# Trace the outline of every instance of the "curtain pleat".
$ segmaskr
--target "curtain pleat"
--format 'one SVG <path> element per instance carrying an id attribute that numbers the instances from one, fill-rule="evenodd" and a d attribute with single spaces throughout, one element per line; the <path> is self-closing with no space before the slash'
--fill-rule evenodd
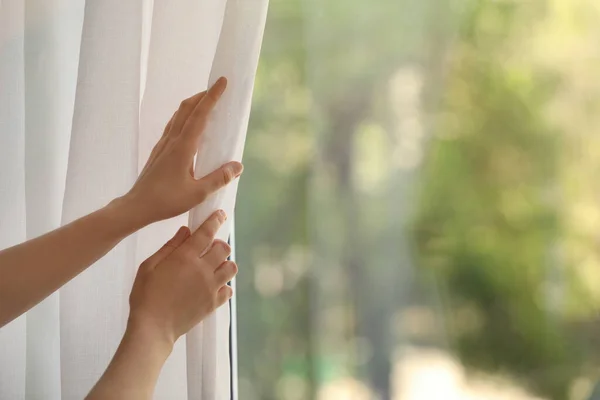
<path id="1" fill-rule="evenodd" d="M 266 18 L 268 1 L 264 0 L 249 1 L 241 0 L 228 0 L 218 44 L 211 71 L 209 83 L 213 84 L 221 75 L 229 78 L 229 88 L 217 106 L 200 140 L 195 172 L 197 177 L 203 176 L 225 162 L 231 160 L 241 160 L 244 146 L 249 116 L 252 93 Z M 230 398 L 230 389 L 229 332 L 230 320 L 229 305 L 224 305 L 187 335 L 188 392 L 190 400 L 225 400 Z M 237 188 L 237 182 L 220 191 L 192 211 L 190 218 L 191 227 L 195 228 L 217 209 L 222 209 L 229 215 L 233 215 Z M 226 241 L 231 233 L 231 217 L 223 226 L 217 237 Z"/>
<path id="2" fill-rule="evenodd" d="M 85 6 L 75 106 L 62 222 L 67 223 L 103 206 L 116 197 L 125 194 L 137 177 L 137 148 L 139 115 L 142 0 L 87 0 Z M 60 290 L 61 372 L 63 400 L 82 399 L 106 368 L 123 334 L 128 314 L 128 297 L 135 271 L 135 238 L 129 237 L 107 255 Z"/>
<path id="3" fill-rule="evenodd" d="M 153 147 L 158 140 L 166 124 L 182 100 L 206 88 L 210 70 L 215 51 L 225 4 L 224 0 L 200 2 L 195 0 L 172 2 L 168 0 L 154 0 L 154 6 L 143 101 L 141 106 L 138 169 L 142 169 Z M 156 390 L 156 398 L 187 398 L 186 352 L 184 340 L 179 340 L 172 354 L 162 371 Z M 178 227 L 187 224 L 186 215 L 148 227 L 138 233 L 136 266 L 154 252 L 171 237 Z"/>
<path id="4" fill-rule="evenodd" d="M 220 0 L 0 0 L 0 206 L 0 248 L 6 248 L 59 227 L 101 207 L 130 188 L 180 101 L 206 88 L 220 76 L 227 75 L 230 84 L 202 139 L 195 175 L 202 176 L 229 160 L 241 160 L 254 79 L 268 1 Z M 234 184 L 194 211 L 193 216 L 186 215 L 150 226 L 122 242 L 98 262 L 25 315 L 0 330 L 0 399 L 83 399 L 108 364 L 124 332 L 128 311 L 128 297 L 138 265 L 167 241 L 179 226 L 190 223 L 194 229 L 217 207 L 233 215 L 236 188 Z M 155 392 L 155 399 L 229 399 L 229 311 L 227 306 L 219 310 L 184 340 L 179 341 L 163 370 Z M 219 234 L 220 239 L 228 239 L 229 224 Z"/>
<path id="5" fill-rule="evenodd" d="M 34 238 L 60 226 L 67 168 L 69 144 L 74 104 L 84 2 L 80 0 L 26 0 L 25 5 L 25 160 L 26 184 L 27 239 Z M 26 392 L 26 398 L 32 400 L 60 400 L 60 351 L 59 294 L 55 293 L 27 313 Z"/>
<path id="6" fill-rule="evenodd" d="M 0 248 L 10 247 L 26 239 L 24 147 L 25 143 L 24 82 L 24 6 L 21 0 L 2 0 L 0 11 L 0 130 L 2 137 L 0 144 L 0 204 Z M 0 384 L 0 399 L 23 399 L 25 394 L 26 318 L 22 316 L 7 326 L 0 330 Z"/>

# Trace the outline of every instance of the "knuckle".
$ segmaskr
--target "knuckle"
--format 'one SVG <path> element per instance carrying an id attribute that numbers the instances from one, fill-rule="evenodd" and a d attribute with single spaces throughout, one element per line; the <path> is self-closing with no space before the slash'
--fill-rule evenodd
<path id="1" fill-rule="evenodd" d="M 193 251 L 190 247 L 186 246 L 186 247 L 181 249 L 182 251 L 177 252 L 177 258 L 180 264 L 189 264 L 194 263 L 197 257 Z"/>
<path id="2" fill-rule="evenodd" d="M 203 247 L 201 250 L 203 250 L 207 247 L 207 243 L 205 242 L 209 242 L 213 240 L 214 234 L 213 228 L 209 225 L 207 225 L 203 227 L 202 228 L 198 234 L 200 241 L 201 242 Z"/>
<path id="3" fill-rule="evenodd" d="M 221 251 L 227 254 L 230 254 L 231 252 L 231 248 L 229 244 L 222 240 L 218 239 L 214 241 L 214 244 L 215 248 L 220 248 Z"/>
<path id="4" fill-rule="evenodd" d="M 187 252 L 186 252 L 184 257 L 183 260 L 182 260 L 185 265 L 195 265 L 197 260 L 197 258 L 193 251 L 189 251 Z"/>
<path id="5" fill-rule="evenodd" d="M 209 90 L 206 97 L 207 99 L 207 108 L 212 109 L 220 99 L 220 97 L 218 94 L 211 90 Z"/>
<path id="6" fill-rule="evenodd" d="M 224 186 L 233 180 L 233 171 L 229 168 L 223 168 L 222 171 L 222 182 Z"/>

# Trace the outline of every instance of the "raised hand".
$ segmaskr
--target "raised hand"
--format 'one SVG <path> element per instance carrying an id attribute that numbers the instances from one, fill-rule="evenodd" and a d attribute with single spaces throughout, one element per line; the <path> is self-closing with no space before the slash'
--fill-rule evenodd
<path id="1" fill-rule="evenodd" d="M 133 205 L 142 225 L 173 217 L 188 211 L 205 200 L 208 196 L 225 186 L 242 173 L 243 167 L 239 162 L 229 162 L 203 178 L 196 180 L 193 175 L 193 162 L 200 136 L 203 132 L 210 114 L 226 89 L 227 83 L 226 78 L 221 78 L 206 92 L 202 92 L 183 101 L 167 125 L 161 138 L 153 150 L 146 165 L 132 189 L 124 198 L 128 204 Z"/>

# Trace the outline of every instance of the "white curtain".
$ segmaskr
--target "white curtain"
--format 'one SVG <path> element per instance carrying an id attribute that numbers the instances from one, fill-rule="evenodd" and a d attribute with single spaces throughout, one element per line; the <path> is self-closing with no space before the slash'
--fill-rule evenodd
<path id="1" fill-rule="evenodd" d="M 225 162 L 242 158 L 254 78 L 266 16 L 267 0 L 0 0 L 0 248 L 8 247 L 67 223 L 106 204 L 131 186 L 167 122 L 182 99 L 204 89 L 222 75 L 229 78 L 229 88 L 212 117 L 201 144 L 195 173 L 200 177 Z M 113 251 L 30 312 L 0 330 L 0 399 L 82 399 L 105 369 L 123 333 L 128 313 L 128 296 L 137 266 L 173 234 L 178 226 L 189 222 L 194 228 L 218 207 L 232 215 L 237 187 L 229 187 L 188 215 L 151 226 L 122 242 Z M 229 307 L 225 306 L 178 342 L 159 379 L 155 399 L 222 400 L 230 397 L 229 328 Z M 232 226 L 224 226 L 218 237 L 227 239 Z"/>

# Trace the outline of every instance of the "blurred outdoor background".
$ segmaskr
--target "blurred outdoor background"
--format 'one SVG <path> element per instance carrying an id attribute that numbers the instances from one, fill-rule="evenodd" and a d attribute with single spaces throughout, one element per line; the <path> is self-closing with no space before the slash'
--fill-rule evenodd
<path id="1" fill-rule="evenodd" d="M 600 376 L 600 2 L 596 0 L 271 0 L 245 155 L 246 171 L 240 185 L 236 219 L 238 286 L 239 391 L 242 400 L 497 400 L 588 400 Z"/>

